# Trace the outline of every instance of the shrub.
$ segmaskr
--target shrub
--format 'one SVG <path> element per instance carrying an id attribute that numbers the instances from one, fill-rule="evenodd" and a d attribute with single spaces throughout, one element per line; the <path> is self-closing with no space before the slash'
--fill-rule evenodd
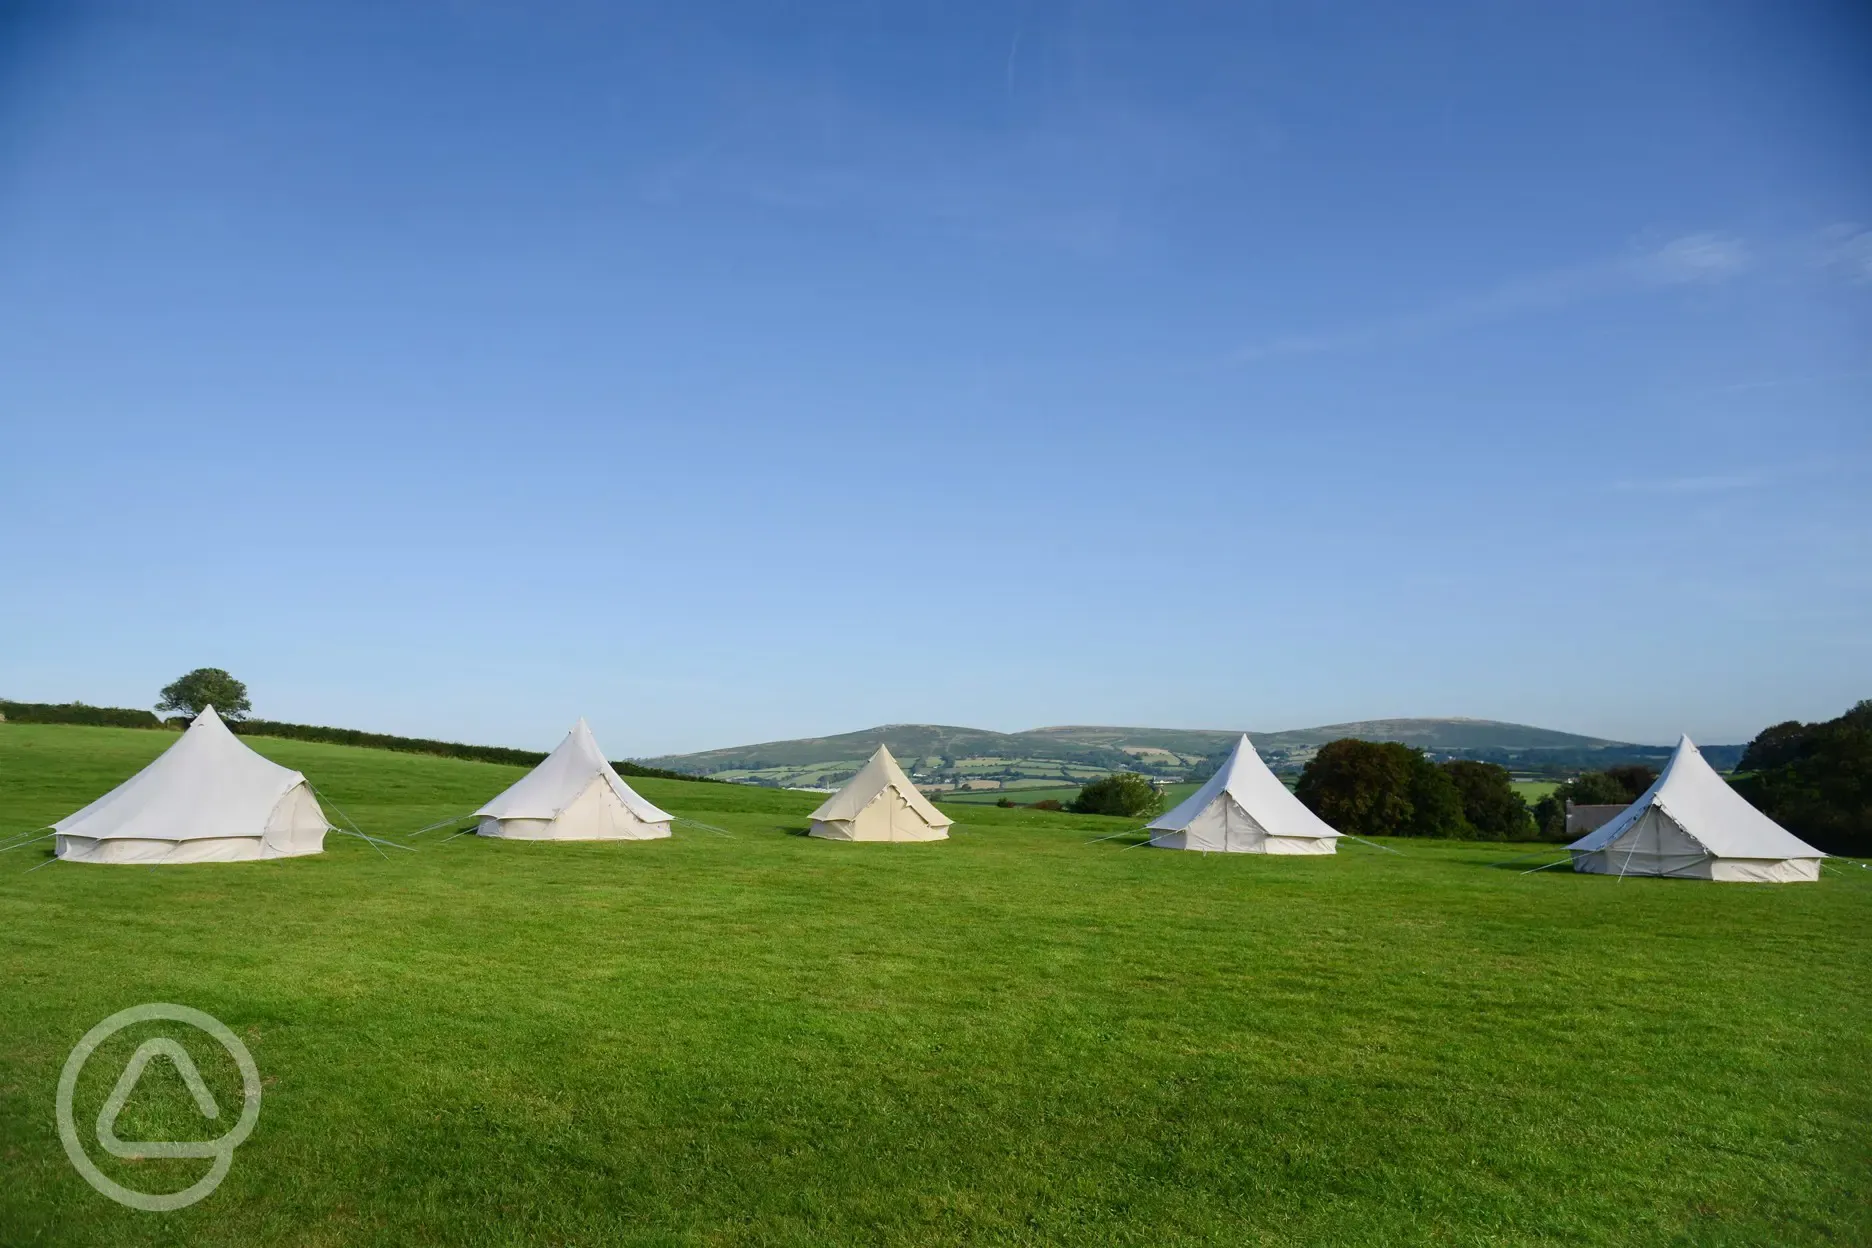
<path id="1" fill-rule="evenodd" d="M 1583 773 L 1562 784 L 1538 802 L 1534 810 L 1538 839 L 1564 843 L 1569 838 L 1566 831 L 1566 805 L 1569 800 L 1576 805 L 1626 805 L 1638 799 L 1657 778 L 1658 772 L 1637 764 Z"/>
<path id="2" fill-rule="evenodd" d="M 1746 750 L 1742 761 L 1759 769 L 1735 781 L 1735 787 L 1747 800 L 1790 831 L 1826 853 L 1855 856 L 1872 856 L 1872 700 L 1861 701 L 1838 719 L 1810 724 L 1781 724 L 1764 731 Z"/>
<path id="3" fill-rule="evenodd" d="M 1069 807 L 1075 813 L 1137 817 L 1160 813 L 1164 797 L 1144 776 L 1129 772 L 1119 772 L 1084 785 Z"/>
<path id="4" fill-rule="evenodd" d="M 128 708 L 94 707 L 78 702 L 63 704 L 37 704 L 0 700 L 0 719 L 14 723 L 69 724 L 137 728 L 156 728 L 161 726 L 157 717 L 149 711 Z"/>
<path id="5" fill-rule="evenodd" d="M 348 729 L 267 721 L 250 720 L 229 726 L 242 735 L 270 736 L 332 744 L 351 745 L 401 752 L 426 754 L 529 767 L 536 765 L 546 757 L 543 752 L 411 738 Z M 621 775 L 718 783 L 714 779 L 615 760 L 612 765 Z"/>
<path id="6" fill-rule="evenodd" d="M 1496 764 L 1466 760 L 1454 760 L 1440 765 L 1459 793 L 1464 817 L 1478 835 L 1486 838 L 1512 841 L 1533 839 L 1535 825 L 1525 801 L 1513 788 L 1511 776 L 1507 769 Z"/>
<path id="7" fill-rule="evenodd" d="M 1049 811 L 1061 811 L 1063 807 L 1061 802 L 1056 799 L 1043 799 L 1029 804 L 1030 809 Z"/>
<path id="8" fill-rule="evenodd" d="M 1347 738 L 1326 744 L 1305 767 L 1294 791 L 1299 799 L 1334 828 L 1350 834 L 1431 837 L 1456 837 L 1474 834 L 1464 815 L 1462 795 L 1449 775 L 1417 750 L 1398 743 L 1377 743 Z"/>

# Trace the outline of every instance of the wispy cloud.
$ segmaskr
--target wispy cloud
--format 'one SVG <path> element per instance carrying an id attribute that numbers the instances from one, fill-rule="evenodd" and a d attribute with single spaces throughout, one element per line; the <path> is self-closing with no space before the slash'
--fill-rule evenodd
<path id="1" fill-rule="evenodd" d="M 1696 232 L 1621 257 L 1515 279 L 1486 290 L 1457 296 L 1387 320 L 1321 333 L 1282 334 L 1247 344 L 1230 354 L 1231 363 L 1243 364 L 1280 357 L 1348 350 L 1435 337 L 1473 327 L 1562 308 L 1598 298 L 1647 290 L 1721 283 L 1747 270 L 1754 261 L 1749 248 L 1738 237 Z"/>
<path id="2" fill-rule="evenodd" d="M 1628 266 L 1634 274 L 1659 285 L 1677 285 L 1723 281 L 1749 268 L 1752 261 L 1749 251 L 1739 239 L 1710 233 L 1699 233 L 1672 239 L 1654 250 L 1629 260 Z"/>
<path id="3" fill-rule="evenodd" d="M 1821 263 L 1825 267 L 1844 276 L 1855 284 L 1872 284 L 1872 230 L 1850 223 L 1844 223 L 1830 227 L 1822 233 Z"/>

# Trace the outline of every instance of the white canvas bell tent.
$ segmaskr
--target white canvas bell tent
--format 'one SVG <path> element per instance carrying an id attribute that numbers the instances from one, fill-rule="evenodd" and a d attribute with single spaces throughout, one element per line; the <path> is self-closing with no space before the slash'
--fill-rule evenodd
<path id="1" fill-rule="evenodd" d="M 581 718 L 552 753 L 520 780 L 475 812 L 479 835 L 530 840 L 637 840 L 670 837 L 673 816 L 648 802 L 621 779 L 600 750 L 585 720 Z"/>
<path id="2" fill-rule="evenodd" d="M 1153 847 L 1204 851 L 1296 855 L 1334 854 L 1340 834 L 1307 808 L 1274 776 L 1244 733 L 1225 764 L 1196 793 L 1148 825 Z"/>
<path id="3" fill-rule="evenodd" d="M 246 861 L 322 853 L 328 822 L 303 775 L 265 759 L 236 738 L 210 706 L 198 713 L 180 739 L 146 768 L 88 806 L 53 825 L 56 857 L 70 861 L 143 865 Z"/>
<path id="4" fill-rule="evenodd" d="M 1657 781 L 1623 813 L 1569 846 L 1576 872 L 1750 882 L 1797 882 L 1817 880 L 1823 853 L 1803 842 L 1753 807 L 1715 772 L 1685 735 Z"/>
<path id="5" fill-rule="evenodd" d="M 887 748 L 881 745 L 869 760 L 844 786 L 811 814 L 810 836 L 849 841 L 928 841 L 946 839 L 951 820 L 934 807 L 905 775 Z"/>

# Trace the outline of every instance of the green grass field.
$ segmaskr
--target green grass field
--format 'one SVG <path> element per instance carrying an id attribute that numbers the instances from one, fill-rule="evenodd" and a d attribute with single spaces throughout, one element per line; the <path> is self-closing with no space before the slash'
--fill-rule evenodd
<path id="1" fill-rule="evenodd" d="M 942 795 L 941 801 L 946 804 L 995 806 L 1003 796 L 1020 805 L 1029 805 L 1040 800 L 1051 799 L 1066 803 L 1075 798 L 1080 790 L 1078 786 L 1055 786 L 998 790 L 976 791 Z M 1165 786 L 1165 808 L 1168 809 L 1200 789 L 1200 784 L 1180 783 Z"/>
<path id="2" fill-rule="evenodd" d="M 1872 871 L 1827 873 L 1818 885 L 1770 887 L 1537 874 L 1492 866 L 1518 848 L 1398 842 L 1402 857 L 1355 845 L 1325 859 L 1200 856 L 1085 842 L 1121 822 L 959 805 L 954 839 L 929 845 L 839 845 L 800 836 L 815 795 L 647 779 L 648 798 L 732 835 L 681 825 L 670 841 L 599 845 L 506 843 L 428 834 L 407 854 L 333 836 L 318 859 L 154 869 L 45 863 L 44 845 L 0 855 L 5 1010 L 0 1010 L 0 1244 L 28 1244 L 1289 1244 L 1848 1245 L 1872 1241 Z M 94 1194 L 67 1162 L 54 1131 L 54 1087 L 73 1043 L 107 1014 L 150 1000 L 206 1009 L 246 1039 L 265 1082 L 260 1122 L 217 1193 L 179 1213 L 133 1213 Z M 371 832 L 396 834 L 472 809 L 520 773 L 505 766 L 250 738 L 264 754 L 299 769 Z M 0 832 L 28 831 L 85 804 L 176 740 L 159 732 L 0 724 Z M 125 1139 L 214 1136 L 175 1081 L 149 1077 L 117 1128 Z M 98 1157 L 91 1125 L 135 1038 L 120 1035 L 85 1068 L 76 1118 Z M 107 1172 L 148 1189 L 184 1187 L 207 1163 L 102 1159 Z M 204 1068 L 222 1106 L 241 1099 L 229 1069 Z"/>
<path id="3" fill-rule="evenodd" d="M 1513 781 L 1511 785 L 1530 807 L 1559 787 L 1558 782 L 1552 781 Z"/>

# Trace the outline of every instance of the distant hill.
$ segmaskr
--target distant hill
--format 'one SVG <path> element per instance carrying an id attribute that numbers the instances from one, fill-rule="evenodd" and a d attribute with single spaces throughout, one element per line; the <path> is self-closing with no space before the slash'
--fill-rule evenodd
<path id="1" fill-rule="evenodd" d="M 829 787 L 849 778 L 880 743 L 888 746 L 922 787 L 933 790 L 1041 787 L 1076 784 L 1123 767 L 1173 781 L 1205 774 L 1241 734 L 1239 730 L 1193 730 L 1073 725 L 1006 733 L 946 725 L 893 724 L 833 736 L 788 740 L 639 760 L 648 765 L 688 774 L 785 787 Z M 1571 771 L 1633 761 L 1662 761 L 1668 748 L 1636 745 L 1525 725 L 1465 718 L 1414 718 L 1365 721 L 1275 732 L 1249 732 L 1258 750 L 1277 768 L 1298 769 L 1326 742 L 1345 737 L 1401 742 L 1441 757 L 1481 758 L 1524 771 Z M 1711 747 L 1712 761 L 1722 765 L 1727 747 Z"/>
<path id="2" fill-rule="evenodd" d="M 1590 749 L 1623 744 L 1582 735 L 1498 721 L 1464 718 L 1408 718 L 1352 722 L 1276 732 L 1248 732 L 1257 749 L 1289 750 L 1315 748 L 1333 740 L 1350 737 L 1368 740 L 1398 742 L 1426 749 Z M 1241 730 L 1215 731 L 1086 726 L 1064 726 L 1035 729 L 1019 735 L 1118 747 L 1157 747 L 1180 752 L 1210 752 L 1233 745 Z"/>

